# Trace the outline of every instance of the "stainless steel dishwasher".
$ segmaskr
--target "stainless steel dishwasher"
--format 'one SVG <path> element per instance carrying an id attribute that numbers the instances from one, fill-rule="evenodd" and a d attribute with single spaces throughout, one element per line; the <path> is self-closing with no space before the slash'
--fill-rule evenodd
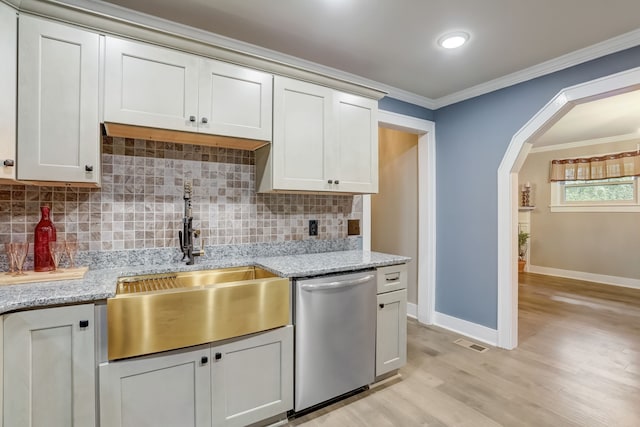
<path id="1" fill-rule="evenodd" d="M 376 271 L 366 271 L 354 273 L 299 280 L 295 286 L 295 394 L 294 411 L 299 412 L 372 383 L 375 375 L 376 281 Z"/>

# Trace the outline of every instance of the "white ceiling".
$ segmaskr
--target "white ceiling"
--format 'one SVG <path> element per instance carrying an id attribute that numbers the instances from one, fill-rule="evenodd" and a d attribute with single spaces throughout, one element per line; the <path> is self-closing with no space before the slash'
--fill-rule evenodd
<path id="1" fill-rule="evenodd" d="M 110 3 L 231 38 L 229 46 L 280 60 L 302 60 L 300 65 L 343 77 L 356 76 L 364 82 L 390 92 L 390 96 L 430 108 L 435 108 L 475 96 L 616 51 L 640 44 L 640 0 L 305 0 L 105 0 Z M 640 91 L 577 106 L 536 141 L 536 147 L 637 133 L 640 126 Z M 447 31 L 467 31 L 471 36 L 469 43 L 458 50 L 446 50 L 437 46 L 436 40 Z M 100 0 L 86 0 L 99 4 Z"/>
<path id="2" fill-rule="evenodd" d="M 556 123 L 542 135 L 535 140 L 535 147 L 539 147 L 578 142 L 587 142 L 608 141 L 615 137 L 622 139 L 635 139 L 640 138 L 640 91 L 633 91 L 609 97 L 576 105 Z"/>

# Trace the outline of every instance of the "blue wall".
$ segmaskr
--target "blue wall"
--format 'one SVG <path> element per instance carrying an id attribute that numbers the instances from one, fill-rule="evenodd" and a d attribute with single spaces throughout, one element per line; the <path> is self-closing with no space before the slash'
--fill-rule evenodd
<path id="1" fill-rule="evenodd" d="M 385 97 L 379 100 L 379 109 L 396 113 L 421 119 L 433 121 L 434 119 L 434 111 L 423 107 L 389 97 Z"/>
<path id="2" fill-rule="evenodd" d="M 434 116 L 436 124 L 437 204 L 437 268 L 436 311 L 495 329 L 497 325 L 497 169 L 514 134 L 538 111 L 562 89 L 579 83 L 640 66 L 640 46 L 535 79 L 436 110 Z"/>

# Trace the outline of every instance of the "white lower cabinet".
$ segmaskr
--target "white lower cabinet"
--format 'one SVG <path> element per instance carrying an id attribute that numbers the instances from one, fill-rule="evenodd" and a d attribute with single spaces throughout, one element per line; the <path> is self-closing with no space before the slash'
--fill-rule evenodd
<path id="1" fill-rule="evenodd" d="M 100 427 L 244 426 L 282 414 L 293 408 L 293 325 L 220 343 L 103 364 L 99 367 L 100 385 Z"/>
<path id="2" fill-rule="evenodd" d="M 3 339 L 4 334 L 3 319 L 4 319 L 2 315 L 0 315 L 0 426 L 2 426 L 4 418 L 3 406 L 4 402 L 3 393 L 4 376 L 3 378 L 4 366 L 4 345 L 3 347 L 4 341 L 4 337 Z"/>
<path id="3" fill-rule="evenodd" d="M 95 377 L 94 308 L 91 304 L 17 312 L 4 315 L 3 329 L 4 339 L 4 382 L 4 411 L 3 416 L 4 426 L 19 427 L 69 427 L 96 426 L 95 405 Z"/>
<path id="4" fill-rule="evenodd" d="M 224 345 L 212 347 L 213 360 L 211 369 L 213 426 L 244 426 L 284 413 L 293 408 L 293 326 L 287 326 L 267 333 L 259 334 Z"/>
<path id="5" fill-rule="evenodd" d="M 407 334 L 407 293 L 406 264 L 378 268 L 378 286 L 377 305 L 378 303 L 376 338 L 376 362 L 375 375 L 378 377 L 398 369 L 406 364 Z"/>
<path id="6" fill-rule="evenodd" d="M 400 368 L 406 363 L 406 321 L 407 315 L 406 306 L 407 290 L 400 290 L 383 294 L 377 296 L 378 305 L 377 324 L 376 363 L 376 377 Z"/>
<path id="7" fill-rule="evenodd" d="M 161 426 L 202 427 L 211 427 L 210 394 L 210 349 L 208 345 L 196 348 L 104 364 L 99 367 L 100 389 L 100 426 L 105 427 L 157 427 Z"/>

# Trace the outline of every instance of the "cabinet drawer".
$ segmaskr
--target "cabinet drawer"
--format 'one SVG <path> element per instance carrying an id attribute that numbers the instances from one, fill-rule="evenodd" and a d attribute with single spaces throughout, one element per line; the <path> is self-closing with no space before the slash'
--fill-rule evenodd
<path id="1" fill-rule="evenodd" d="M 406 264 L 399 264 L 401 265 L 396 265 L 378 268 L 377 281 L 377 292 L 378 294 L 407 288 L 407 268 Z"/>

